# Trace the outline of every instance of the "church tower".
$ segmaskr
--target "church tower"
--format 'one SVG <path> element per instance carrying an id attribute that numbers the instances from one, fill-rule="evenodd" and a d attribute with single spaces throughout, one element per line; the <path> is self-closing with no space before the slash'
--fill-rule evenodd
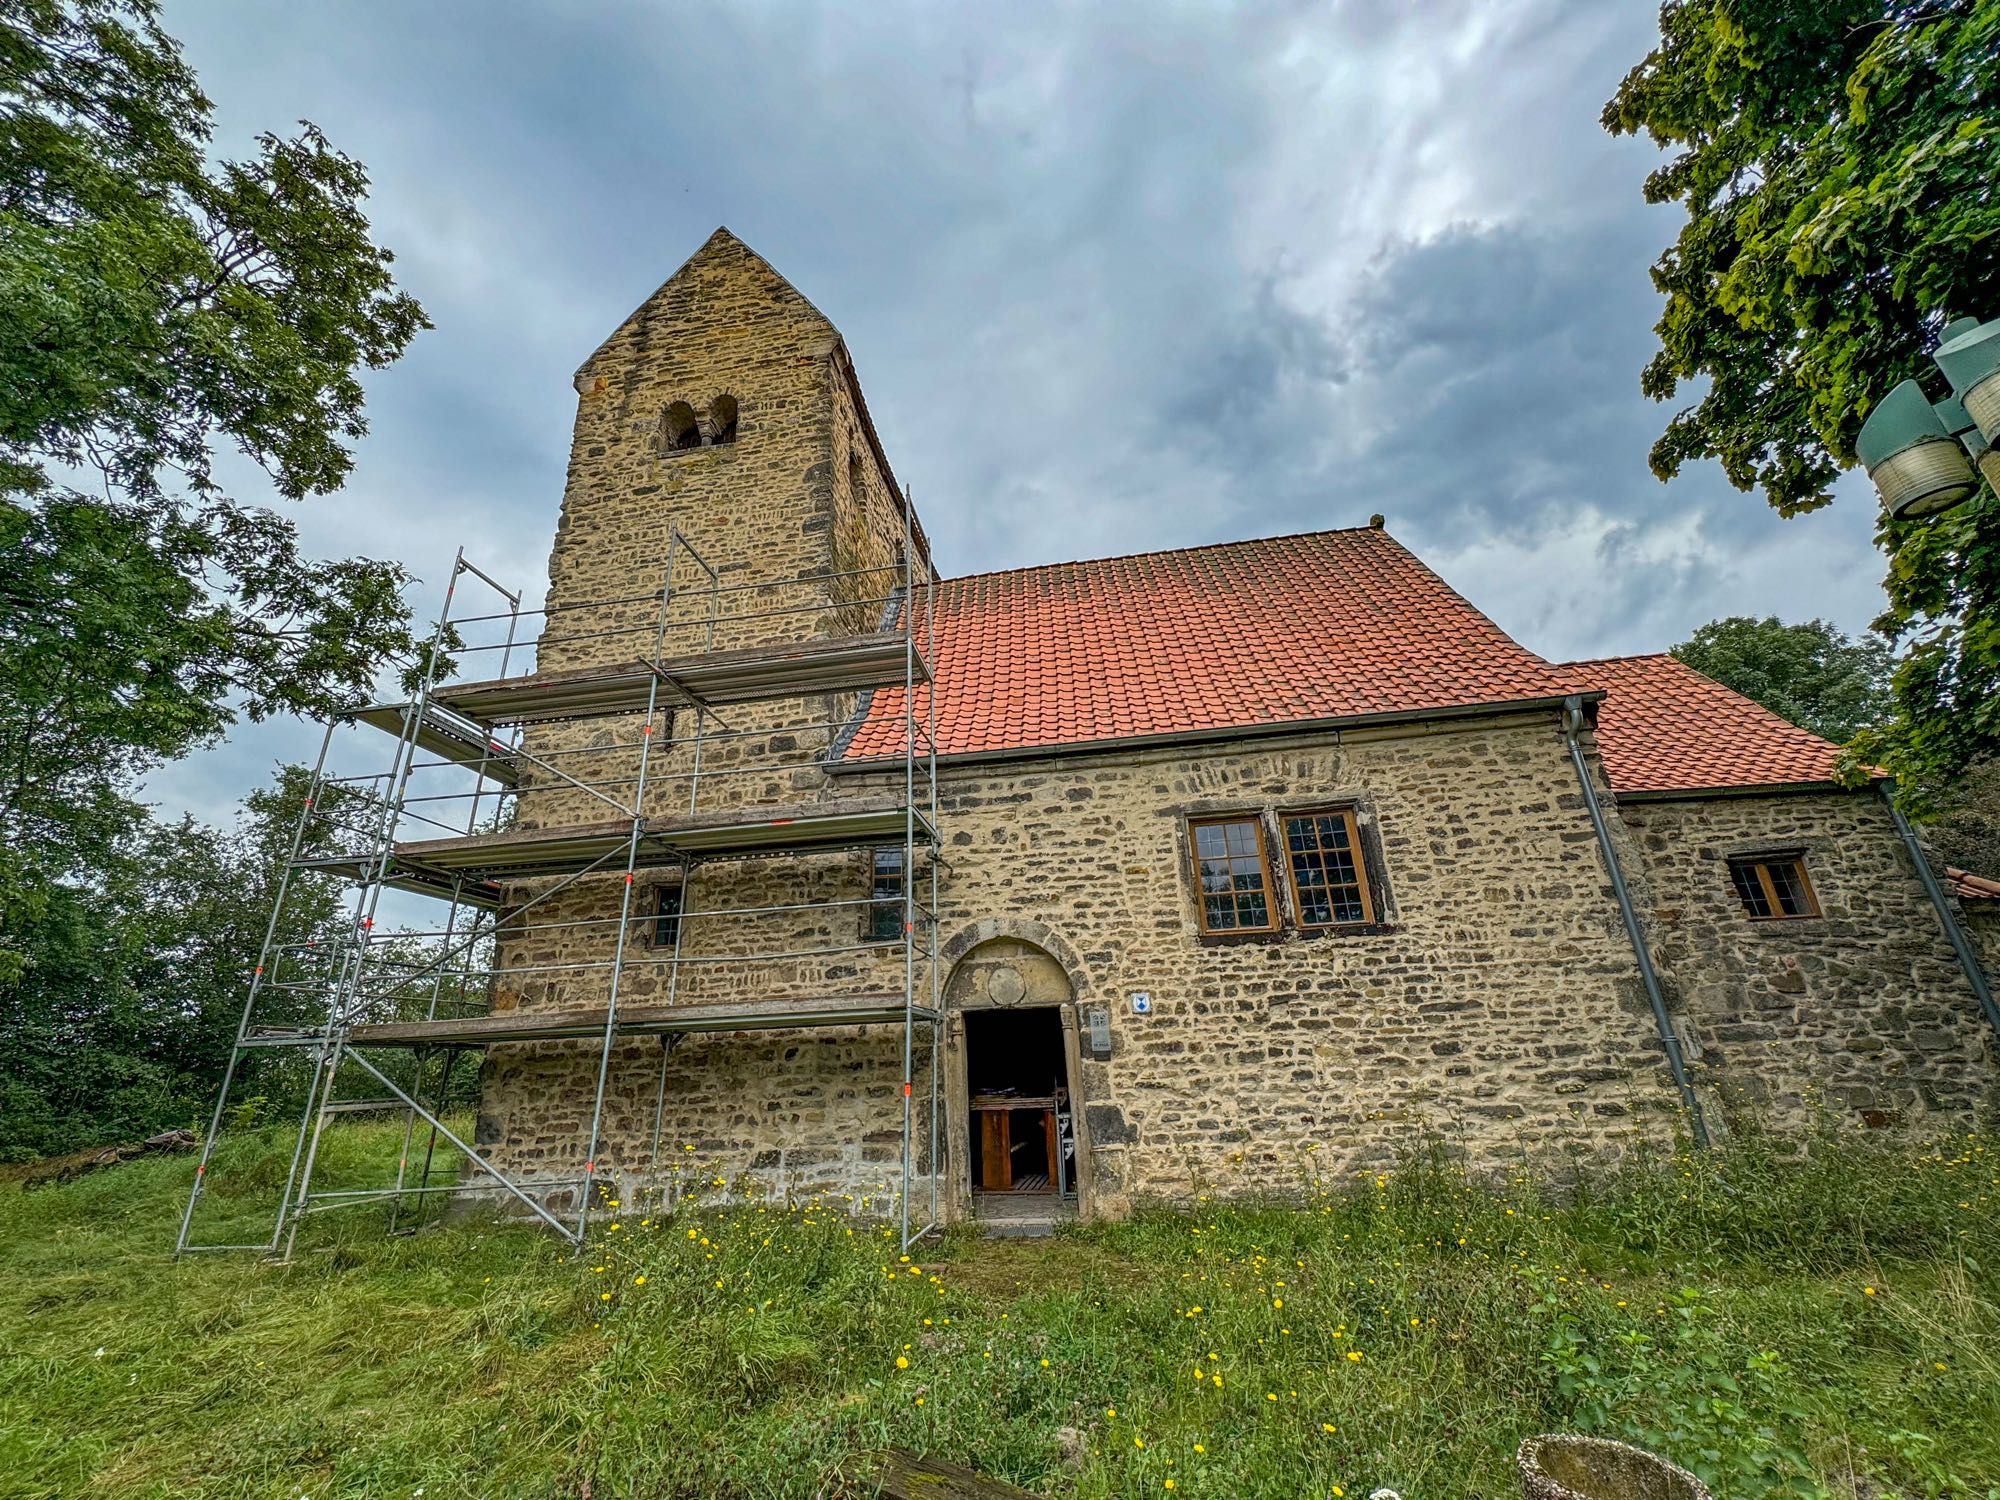
<path id="1" fill-rule="evenodd" d="M 904 501 L 868 414 L 847 350 L 832 323 L 772 267 L 726 228 L 721 228 L 620 326 L 576 371 L 578 403 L 563 506 L 551 558 L 549 605 L 556 614 L 587 601 L 620 600 L 658 588 L 674 531 L 715 568 L 727 590 L 724 613 L 738 620 L 726 644 L 744 645 L 797 632 L 804 616 L 778 617 L 753 626 L 750 583 L 791 584 L 820 577 L 828 601 L 862 601 L 882 595 L 881 578 L 860 572 L 897 564 L 905 535 Z M 621 649 L 615 638 L 544 649 L 543 669 L 596 664 Z M 873 629 L 881 614 L 857 602 L 852 618 L 823 616 L 814 628 L 827 633 Z M 616 623 L 645 624 L 644 600 L 616 607 Z M 912 520 L 918 577 L 928 572 L 923 541 Z M 682 572 L 674 587 L 685 596 L 697 582 Z"/>
<path id="2" fill-rule="evenodd" d="M 597 1037 L 551 1021 L 563 1041 L 489 1049 L 481 1073 L 480 1141 L 509 1171 L 568 1171 L 587 1142 L 592 1180 L 670 1188 L 683 1150 L 697 1140 L 727 1175 L 758 1174 L 773 1193 L 838 1187 L 898 1191 L 910 1168 L 909 994 L 932 1003 L 935 932 L 913 920 L 905 889 L 931 821 L 903 778 L 834 778 L 825 763 L 871 692 L 920 677 L 910 603 L 932 580 L 926 545 L 883 453 L 841 336 L 818 309 L 727 229 L 720 229 L 577 370 L 574 436 L 535 668 L 543 690 L 586 694 L 576 711 L 521 718 L 524 752 L 508 836 L 587 850 L 631 838 L 631 855 L 568 871 L 556 885 L 524 866 L 502 893 L 491 1003 L 494 1017 L 607 1016 Z M 588 697 L 638 683 L 639 714 Z"/>

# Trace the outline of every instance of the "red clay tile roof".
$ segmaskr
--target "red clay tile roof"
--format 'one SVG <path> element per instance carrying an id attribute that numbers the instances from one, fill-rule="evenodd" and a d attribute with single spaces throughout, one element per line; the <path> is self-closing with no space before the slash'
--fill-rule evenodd
<path id="1" fill-rule="evenodd" d="M 1607 697 L 1598 710 L 1597 739 L 1606 774 L 1617 793 L 1687 792 L 1832 781 L 1840 747 L 1794 725 L 1666 654 L 1568 663 L 1561 669 L 1584 685 L 1605 689 Z"/>
<path id="2" fill-rule="evenodd" d="M 1947 887 L 1961 900 L 1985 900 L 2000 901 L 2000 881 L 1982 877 L 1956 867 L 1946 867 Z"/>
<path id="3" fill-rule="evenodd" d="M 1575 690 L 1569 676 L 1511 640 L 1382 529 L 1358 528 L 1006 571 L 943 581 L 938 588 L 934 671 L 938 687 L 938 751 L 961 754 L 1075 745 L 1116 738 L 1172 735 L 1556 698 Z M 866 718 L 843 753 L 848 761 L 899 754 L 903 748 L 903 690 L 877 690 Z M 918 721 L 929 711 L 919 687 Z"/>

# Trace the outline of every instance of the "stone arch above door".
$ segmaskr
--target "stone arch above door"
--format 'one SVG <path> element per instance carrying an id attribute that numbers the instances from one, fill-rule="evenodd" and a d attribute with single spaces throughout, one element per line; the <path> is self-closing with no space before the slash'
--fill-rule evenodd
<path id="1" fill-rule="evenodd" d="M 964 1005 L 954 992 L 961 983 L 962 961 L 992 944 L 996 960 L 1004 950 L 997 945 L 1008 944 L 1013 950 L 1039 950 L 1039 956 L 1059 969 L 1065 979 L 1067 992 L 1053 999 L 1020 999 L 1013 1004 L 1061 1004 L 1086 998 L 1092 988 L 1088 973 L 1074 949 L 1058 934 L 1044 923 L 1028 919 L 986 918 L 959 931 L 941 946 L 939 956 L 951 973 L 947 986 L 948 1002 Z M 1025 965 L 1027 959 L 1017 951 L 1014 956 Z M 982 998 L 976 1004 L 1000 1003 Z"/>
<path id="2" fill-rule="evenodd" d="M 1065 966 L 1045 948 L 1017 937 L 994 937 L 969 949 L 952 965 L 943 998 L 948 1011 L 1050 1007 L 1067 1008 L 1075 997 L 1074 985 Z"/>

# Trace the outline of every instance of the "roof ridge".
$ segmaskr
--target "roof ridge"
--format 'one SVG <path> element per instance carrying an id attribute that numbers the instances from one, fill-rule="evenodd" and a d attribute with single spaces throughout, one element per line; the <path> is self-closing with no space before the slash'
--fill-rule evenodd
<path id="1" fill-rule="evenodd" d="M 1166 548 L 1150 549 L 1120 554 L 1022 565 L 940 578 L 939 585 L 1068 567 L 1079 567 L 1188 553 L 1213 551 L 1361 532 L 1378 532 L 1408 555 L 1415 556 L 1383 527 L 1363 524 L 1356 526 L 1329 528 Z"/>

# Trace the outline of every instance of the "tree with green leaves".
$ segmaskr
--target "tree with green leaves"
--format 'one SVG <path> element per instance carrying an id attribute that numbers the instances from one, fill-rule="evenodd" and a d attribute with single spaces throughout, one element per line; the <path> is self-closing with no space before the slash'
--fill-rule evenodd
<path id="1" fill-rule="evenodd" d="M 1904 378 L 1918 378 L 1945 395 L 1927 355 L 1954 316 L 2000 317 L 2000 197 L 1992 189 L 2000 158 L 2000 0 L 1666 0 L 1659 44 L 1624 80 L 1602 116 L 1613 133 L 1644 133 L 1672 154 L 1646 181 L 1648 201 L 1683 203 L 1688 220 L 1652 270 L 1666 303 L 1641 387 L 1664 402 L 1694 383 L 1697 397 L 1674 414 L 1651 452 L 1654 472 L 1669 479 L 1691 461 L 1714 457 L 1739 489 L 1758 489 L 1785 516 L 1829 504 L 1836 473 L 1854 462 L 1854 437 L 1873 406 Z M 1889 556 L 1888 605 L 1876 627 L 1900 649 L 1891 722 L 1862 734 L 1857 753 L 1894 771 L 1921 802 L 1946 790 L 1967 765 L 2000 749 L 2000 501 L 1984 490 L 1975 501 L 1936 518 L 1882 523 L 1877 537 Z"/>
<path id="2" fill-rule="evenodd" d="M 399 565 L 302 556 L 291 519 L 226 493 L 214 461 L 225 446 L 256 462 L 285 502 L 338 489 L 365 428 L 361 373 L 392 363 L 426 322 L 418 303 L 397 288 L 362 210 L 367 175 L 308 123 L 293 136 L 262 135 L 244 160 L 211 156 L 212 107 L 149 0 L 15 0 L 0 12 L 0 980 L 21 973 L 20 931 L 49 914 L 54 880 L 89 884 L 143 821 L 127 794 L 145 770 L 217 739 L 239 714 L 323 713 L 368 691 L 381 664 L 415 655 Z"/>
<path id="3" fill-rule="evenodd" d="M 1759 703 L 1786 720 L 1843 745 L 1863 731 L 1884 722 L 1892 711 L 1889 683 L 1894 660 L 1887 643 L 1874 636 L 1851 638 L 1824 619 L 1789 626 L 1776 618 L 1729 617 L 1700 626 L 1687 641 L 1673 647 L 1671 654 L 1691 667 Z"/>
<path id="4" fill-rule="evenodd" d="M 34 914 L 11 933 L 22 959 L 17 976 L 0 986 L 0 1160 L 25 1158 L 202 1123 L 232 1045 L 250 973 L 264 938 L 310 777 L 300 768 L 283 768 L 273 784 L 250 793 L 236 828 L 218 831 L 185 817 L 172 823 L 143 815 L 103 852 L 94 880 L 50 882 Z M 281 945 L 335 944 L 346 930 L 340 884 L 329 876 L 295 875 L 273 938 Z M 286 1073 L 296 1059 L 258 1054 L 240 1094 L 286 1099 L 303 1093 L 304 1078 Z M 264 1020 L 287 1020 L 280 997 L 265 1007 Z"/>

